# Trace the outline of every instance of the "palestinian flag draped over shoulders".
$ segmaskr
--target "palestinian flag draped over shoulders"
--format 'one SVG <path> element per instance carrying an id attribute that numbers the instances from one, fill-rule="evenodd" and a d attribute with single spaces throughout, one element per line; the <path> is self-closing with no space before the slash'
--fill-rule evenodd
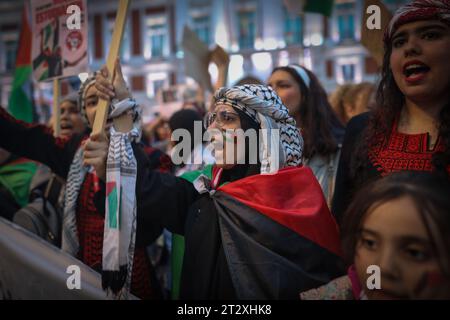
<path id="1" fill-rule="evenodd" d="M 319 286 L 331 280 L 329 270 L 339 270 L 341 266 L 339 233 L 338 227 L 327 206 L 321 189 L 311 170 L 306 167 L 287 167 L 274 174 L 261 174 L 251 176 L 219 186 L 213 185 L 220 180 L 221 170 L 216 167 L 208 166 L 205 170 L 187 173 L 183 177 L 198 186 L 209 182 L 210 194 L 218 210 L 220 229 L 227 261 L 235 290 L 240 299 L 254 299 L 262 297 L 269 299 L 283 299 L 295 297 L 302 291 Z"/>

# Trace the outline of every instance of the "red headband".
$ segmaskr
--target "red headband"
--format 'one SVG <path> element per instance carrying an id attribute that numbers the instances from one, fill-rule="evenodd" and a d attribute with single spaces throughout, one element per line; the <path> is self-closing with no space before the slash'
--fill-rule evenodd
<path id="1" fill-rule="evenodd" d="M 391 20 L 388 27 L 385 32 L 384 41 L 386 44 L 390 42 L 395 32 L 400 26 L 411 22 L 423 20 L 430 20 L 435 19 L 450 25 L 450 0 L 416 0 L 411 3 L 404 6 L 397 10 L 394 16 Z"/>

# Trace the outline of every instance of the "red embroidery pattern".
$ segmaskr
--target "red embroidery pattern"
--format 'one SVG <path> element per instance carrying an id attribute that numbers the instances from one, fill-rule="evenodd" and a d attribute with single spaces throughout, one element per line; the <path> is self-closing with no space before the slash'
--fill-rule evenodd
<path id="1" fill-rule="evenodd" d="M 388 138 L 377 138 L 378 143 L 373 144 L 369 151 L 369 158 L 374 167 L 379 171 L 383 177 L 393 172 L 402 171 L 433 171 L 432 158 L 435 152 L 441 152 L 446 149 L 442 139 L 439 137 L 434 150 L 428 150 L 428 133 L 418 134 L 405 134 L 397 132 L 397 124 L 394 122 L 394 129 Z"/>

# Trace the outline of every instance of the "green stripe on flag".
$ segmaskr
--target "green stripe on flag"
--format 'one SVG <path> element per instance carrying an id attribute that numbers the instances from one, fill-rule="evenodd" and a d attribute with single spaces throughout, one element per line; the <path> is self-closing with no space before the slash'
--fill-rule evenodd
<path id="1" fill-rule="evenodd" d="M 29 198 L 29 187 L 37 168 L 37 163 L 29 161 L 31 162 L 12 163 L 0 166 L 0 184 L 2 185 L 9 191 L 16 201 L 21 207 L 25 206 L 28 202 Z"/>
<path id="2" fill-rule="evenodd" d="M 184 257 L 185 243 L 184 236 L 173 233 L 172 236 L 172 242 L 171 265 L 172 279 L 171 298 L 175 300 L 179 299 L 181 276 L 182 266 Z M 185 173 L 180 177 L 192 183 L 201 175 L 206 175 L 210 179 L 212 179 L 212 173 L 213 165 L 207 165 L 201 170 L 191 171 Z"/>
<path id="3" fill-rule="evenodd" d="M 173 233 L 172 236 L 172 259 L 171 263 L 172 275 L 172 279 L 171 298 L 178 301 L 180 292 L 181 272 L 183 261 L 184 256 L 185 244 L 184 236 Z"/>
<path id="4" fill-rule="evenodd" d="M 109 228 L 113 229 L 117 229 L 118 222 L 117 219 L 117 207 L 118 203 L 117 198 L 117 189 L 118 188 L 114 187 L 108 196 L 108 204 L 109 224 Z"/>
<path id="5" fill-rule="evenodd" d="M 304 6 L 303 11 L 306 12 L 319 13 L 329 17 L 331 16 L 333 10 L 334 0 L 307 0 Z"/>
<path id="6" fill-rule="evenodd" d="M 8 105 L 9 112 L 17 119 L 24 121 L 29 123 L 33 121 L 33 106 L 31 98 L 29 95 L 31 92 L 31 81 L 30 81 L 32 70 L 31 66 L 27 65 L 28 66 L 17 66 L 15 70 L 13 83 Z M 28 85 L 30 92 L 27 93 L 24 89 Z"/>
<path id="7" fill-rule="evenodd" d="M 31 61 L 31 48 L 32 36 L 27 13 L 28 6 L 25 4 L 22 14 L 22 25 L 17 52 L 13 84 L 8 103 L 8 110 L 15 118 L 29 123 L 33 121 L 33 110 L 32 83 L 31 76 L 32 72 Z"/>
<path id="8" fill-rule="evenodd" d="M 117 224 L 116 228 L 120 228 L 121 223 L 122 211 L 121 212 L 122 207 L 121 202 L 122 204 L 122 193 L 123 189 L 121 185 L 120 187 L 119 204 L 118 221 L 118 226 Z"/>

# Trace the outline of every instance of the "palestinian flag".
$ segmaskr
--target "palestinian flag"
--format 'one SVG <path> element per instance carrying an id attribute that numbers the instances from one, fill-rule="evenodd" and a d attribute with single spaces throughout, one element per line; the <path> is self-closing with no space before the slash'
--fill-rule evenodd
<path id="1" fill-rule="evenodd" d="M 288 11 L 298 13 L 305 12 L 318 13 L 328 17 L 330 17 L 332 13 L 334 2 L 334 0 L 284 0 L 284 3 Z"/>
<path id="2" fill-rule="evenodd" d="M 216 190 L 211 196 L 219 215 L 219 225 L 229 269 L 235 290 L 239 299 L 295 299 L 303 291 L 320 286 L 343 274 L 344 270 L 340 255 L 340 244 L 338 227 L 327 206 L 321 188 L 311 170 L 306 167 L 287 167 L 272 175 L 254 175 L 213 188 Z M 220 180 L 221 169 L 209 166 L 202 171 L 189 172 L 182 177 L 196 184 L 206 176 L 213 184 Z M 181 265 L 172 265 L 174 298 L 178 296 Z M 173 244 L 173 254 L 181 255 L 183 250 L 179 247 L 182 237 L 177 236 Z M 182 262 L 181 256 L 175 256 L 174 262 Z"/>
<path id="3" fill-rule="evenodd" d="M 17 119 L 30 123 L 33 121 L 32 85 L 31 76 L 32 71 L 31 64 L 31 45 L 32 37 L 27 12 L 28 8 L 25 4 L 22 16 L 22 28 L 19 40 L 14 78 L 8 104 L 8 111 Z M 29 187 L 32 178 L 37 168 L 37 163 L 24 158 L 17 159 L 14 155 L 13 160 L 0 167 L 0 185 L 7 189 L 19 206 L 22 207 L 28 203 L 29 191 Z"/>
<path id="4" fill-rule="evenodd" d="M 31 76 L 32 72 L 31 59 L 31 52 L 32 36 L 27 11 L 27 6 L 25 5 L 22 16 L 22 26 L 17 53 L 16 65 L 12 87 L 11 95 L 10 95 L 8 107 L 10 113 L 17 119 L 30 123 L 33 121 L 32 84 Z"/>

